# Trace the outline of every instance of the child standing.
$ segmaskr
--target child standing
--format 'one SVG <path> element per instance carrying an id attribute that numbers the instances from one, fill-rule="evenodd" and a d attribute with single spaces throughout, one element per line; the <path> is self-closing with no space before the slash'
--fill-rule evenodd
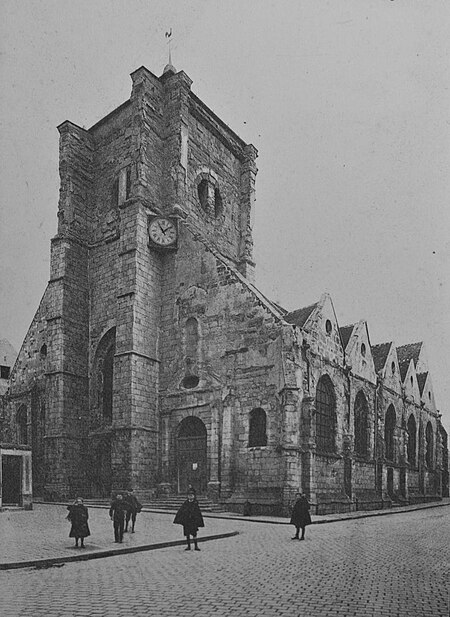
<path id="1" fill-rule="evenodd" d="M 194 550 L 200 551 L 197 542 L 197 533 L 199 528 L 205 526 L 198 502 L 193 491 L 189 490 L 186 501 L 182 505 L 178 511 L 173 522 L 183 526 L 183 532 L 187 541 L 187 546 L 185 550 L 191 550 L 191 542 L 190 537 L 192 536 L 194 543 Z"/>

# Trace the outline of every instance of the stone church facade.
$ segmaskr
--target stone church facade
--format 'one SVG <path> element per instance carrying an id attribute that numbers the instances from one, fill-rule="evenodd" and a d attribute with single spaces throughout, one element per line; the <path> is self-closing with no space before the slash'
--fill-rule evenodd
<path id="1" fill-rule="evenodd" d="M 266 298 L 254 285 L 252 218 L 255 198 L 256 148 L 245 143 L 192 92 L 190 77 L 168 65 L 160 78 L 143 67 L 133 72 L 131 98 L 88 130 L 67 121 L 60 125 L 60 192 L 57 235 L 51 241 L 51 277 L 11 374 L 9 390 L 5 396 L 10 431 L 32 446 L 34 492 L 48 498 L 109 495 L 115 489 L 133 487 L 145 499 L 186 492 L 188 484 L 230 509 L 240 510 L 248 499 L 256 512 L 284 513 L 297 490 L 303 490 L 319 512 L 381 507 L 399 502 L 439 499 L 448 489 L 447 439 L 436 407 L 422 343 L 397 348 L 393 342 L 372 346 L 365 321 L 339 328 L 331 298 L 325 293 L 316 303 L 290 313 Z"/>

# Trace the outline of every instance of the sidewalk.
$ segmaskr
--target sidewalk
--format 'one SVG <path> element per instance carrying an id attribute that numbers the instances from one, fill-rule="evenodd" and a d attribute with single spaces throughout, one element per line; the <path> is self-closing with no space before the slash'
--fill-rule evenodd
<path id="1" fill-rule="evenodd" d="M 0 570 L 28 567 L 47 567 L 66 562 L 108 557 L 113 555 L 152 550 L 185 544 L 180 525 L 172 525 L 175 511 L 155 510 L 145 507 L 136 522 L 136 534 L 125 533 L 123 545 L 114 544 L 113 527 L 108 515 L 108 507 L 103 505 L 89 505 L 89 522 L 91 534 L 86 540 L 84 549 L 74 547 L 74 540 L 68 537 L 71 525 L 65 518 L 67 513 L 66 504 L 35 504 L 32 511 L 17 510 L 11 509 L 0 512 Z M 242 523 L 250 522 L 289 525 L 289 518 L 260 516 L 245 517 L 236 513 L 204 513 L 205 527 L 199 531 L 199 542 L 225 538 L 237 534 L 236 527 L 242 528 Z M 320 524 L 378 516 L 394 515 L 395 513 L 447 506 L 450 505 L 450 497 L 438 502 L 382 510 L 313 516 L 313 524 Z"/>

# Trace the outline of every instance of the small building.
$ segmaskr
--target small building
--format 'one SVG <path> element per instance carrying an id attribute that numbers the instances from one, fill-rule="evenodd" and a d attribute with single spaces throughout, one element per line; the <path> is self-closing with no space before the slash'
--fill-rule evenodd
<path id="1" fill-rule="evenodd" d="M 8 506 L 21 507 L 28 509 L 32 509 L 32 479 L 31 446 L 26 443 L 19 445 L 20 435 L 24 433 L 24 428 L 19 426 L 14 427 L 13 420 L 8 413 L 10 407 L 6 405 L 6 395 L 9 385 L 11 370 L 17 357 L 16 352 L 7 339 L 1 339 L 0 344 L 0 509 Z"/>

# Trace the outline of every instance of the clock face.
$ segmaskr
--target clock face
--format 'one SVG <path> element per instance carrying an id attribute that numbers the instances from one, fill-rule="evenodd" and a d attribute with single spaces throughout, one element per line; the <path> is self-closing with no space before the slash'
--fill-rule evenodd
<path id="1" fill-rule="evenodd" d="M 175 243 L 177 236 L 176 227 L 172 221 L 163 217 L 157 217 L 150 222 L 149 229 L 149 236 L 153 242 L 161 246 L 169 246 Z"/>

